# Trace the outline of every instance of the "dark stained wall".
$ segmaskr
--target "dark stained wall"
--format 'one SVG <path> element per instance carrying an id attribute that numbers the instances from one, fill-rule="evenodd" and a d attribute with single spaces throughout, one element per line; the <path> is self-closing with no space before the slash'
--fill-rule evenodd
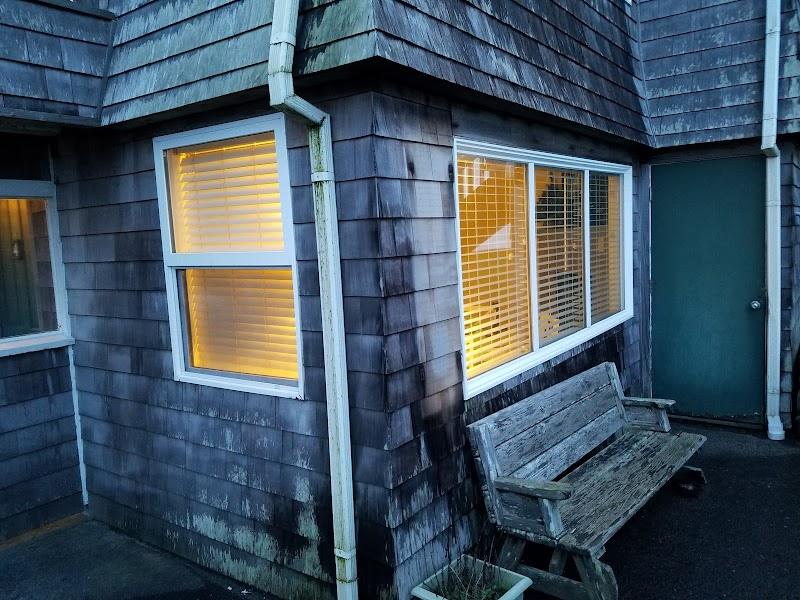
<path id="1" fill-rule="evenodd" d="M 800 399 L 798 395 L 798 381 L 800 381 L 800 366 L 799 362 L 800 351 L 800 232 L 797 227 L 800 222 L 800 149 L 796 143 L 788 142 L 781 145 L 781 202 L 782 206 L 781 257 L 781 322 L 782 326 L 781 345 L 781 397 L 780 404 L 781 416 L 786 427 L 800 428 Z"/>
<path id="2" fill-rule="evenodd" d="M 91 515 L 144 540 L 285 598 L 322 598 L 331 597 L 332 563 L 330 504 L 323 381 L 311 371 L 320 359 L 311 346 L 307 353 L 306 400 L 269 397 L 175 382 L 173 376 L 152 147 L 152 136 L 237 118 L 230 110 L 224 116 L 208 114 L 203 121 L 174 121 L 158 129 L 137 130 L 122 134 L 79 132 L 61 139 L 56 163 L 61 229 L 70 310 L 76 342 L 75 355 Z M 301 268 L 300 293 L 313 296 L 315 271 Z M 314 310 L 303 310 L 302 329 L 314 329 Z M 263 102 L 241 113 L 244 118 L 266 110 Z M 300 199 L 295 215 L 310 214 Z M 301 171 L 293 170 L 293 180 L 299 180 Z"/>
<path id="3" fill-rule="evenodd" d="M 69 515 L 78 513 L 83 509 L 67 349 L 57 349 L 0 358 L 0 541 L 4 540 Z"/>
<path id="4" fill-rule="evenodd" d="M 34 2 L 29 0 L 4 0 L 0 5 L 0 117 L 75 124 L 92 124 L 96 121 L 100 101 L 111 29 L 111 15 L 83 5 Z"/>
<path id="5" fill-rule="evenodd" d="M 640 22 L 641 54 L 644 66 L 645 86 L 653 134 L 659 147 L 757 137 L 761 135 L 764 58 L 765 3 L 757 0 L 717 0 L 701 3 L 685 0 L 643 0 L 637 3 Z M 800 130 L 800 60 L 797 55 L 800 17 L 796 0 L 782 0 L 778 133 L 792 133 Z"/>
<path id="6" fill-rule="evenodd" d="M 522 147 L 633 164 L 638 176 L 636 158 L 628 151 L 552 127 L 519 120 L 404 87 L 384 85 L 373 96 L 375 171 L 377 176 L 376 231 L 366 222 L 361 224 L 342 253 L 363 252 L 362 242 L 378 235 L 379 260 L 373 268 L 379 273 L 382 314 L 379 323 L 383 336 L 384 409 L 391 431 L 383 470 L 357 452 L 353 462 L 359 482 L 371 473 L 372 480 L 357 484 L 357 496 L 372 499 L 371 511 L 387 511 L 383 545 L 363 534 L 359 539 L 359 551 L 383 560 L 362 576 L 388 578 L 387 598 L 405 598 L 411 588 L 443 563 L 449 549 L 451 555 L 474 542 L 481 529 L 482 503 L 465 434 L 464 425 L 607 359 L 617 362 L 626 388 L 637 395 L 642 389 L 641 335 L 642 307 L 639 298 L 635 302 L 636 318 L 580 347 L 475 398 L 464 400 L 462 385 L 455 199 L 453 190 L 452 135 Z M 639 239 L 647 213 L 635 203 L 635 289 L 641 291 Z M 365 435 L 364 424 L 353 419 L 353 440 Z"/>
<path id="7" fill-rule="evenodd" d="M 305 400 L 280 399 L 173 382 L 151 139 L 156 135 L 263 114 L 267 104 L 261 102 L 127 132 L 74 133 L 61 139 L 56 160 L 62 239 L 73 328 L 91 514 L 138 537 L 285 598 L 323 598 L 332 596 L 333 561 L 323 363 L 314 229 L 305 128 L 291 121 L 287 127 L 293 195 L 305 380 Z M 333 131 L 342 237 L 342 255 L 357 504 L 365 589 L 376 590 L 377 575 L 387 568 L 388 480 L 402 477 L 391 461 L 392 429 L 384 404 L 386 400 L 382 314 L 383 275 L 379 271 L 380 228 L 371 94 L 338 88 L 328 96 L 313 98 L 333 114 Z"/>
<path id="8" fill-rule="evenodd" d="M 285 598 L 329 596 L 332 592 L 332 557 L 323 365 L 314 232 L 305 130 L 290 120 L 288 126 L 306 386 L 306 400 L 269 398 L 173 382 L 151 144 L 151 136 L 262 113 L 264 102 L 241 107 L 121 133 L 76 134 L 62 139 L 56 161 L 64 253 L 73 326 L 91 514 L 139 537 Z M 637 391 L 640 374 L 638 321 L 622 327 L 549 364 L 554 370 L 539 369 L 465 404 L 461 389 L 455 210 L 452 183 L 453 133 L 570 154 L 631 162 L 627 153 L 563 131 L 510 120 L 420 92 L 388 85 L 374 91 L 349 90 L 340 85 L 311 97 L 332 114 L 348 360 L 360 580 L 364 597 L 400 598 L 444 556 L 443 546 L 453 534 L 461 547 L 474 541 L 480 524 L 480 502 L 464 434 L 464 415 L 475 418 L 602 360 L 617 360 L 629 385 Z"/>

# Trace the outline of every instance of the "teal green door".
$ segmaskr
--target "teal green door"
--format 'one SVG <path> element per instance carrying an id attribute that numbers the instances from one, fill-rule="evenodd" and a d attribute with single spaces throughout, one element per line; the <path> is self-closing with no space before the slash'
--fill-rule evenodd
<path id="1" fill-rule="evenodd" d="M 654 396 L 677 400 L 676 412 L 693 416 L 759 422 L 763 413 L 765 378 L 764 161 L 759 157 L 699 161 L 653 166 L 651 219 L 652 367 Z"/>

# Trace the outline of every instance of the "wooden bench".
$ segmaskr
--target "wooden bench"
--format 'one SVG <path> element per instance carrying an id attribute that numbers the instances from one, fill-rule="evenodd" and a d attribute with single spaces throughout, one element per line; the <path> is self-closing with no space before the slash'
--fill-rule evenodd
<path id="1" fill-rule="evenodd" d="M 704 436 L 686 433 L 671 434 L 666 410 L 675 401 L 624 397 L 615 364 L 604 363 L 469 425 L 469 433 L 490 520 L 506 535 L 499 560 L 502 566 L 516 570 L 534 580 L 533 589 L 564 599 L 617 599 L 617 584 L 612 569 L 599 561 L 607 541 L 678 471 L 699 483 L 705 482 L 701 470 L 683 466 L 705 441 Z M 538 569 L 519 562 L 528 541 L 553 548 L 548 570 Z M 563 576 L 568 557 L 574 561 L 580 580 Z M 580 462 L 595 449 L 600 451 Z"/>

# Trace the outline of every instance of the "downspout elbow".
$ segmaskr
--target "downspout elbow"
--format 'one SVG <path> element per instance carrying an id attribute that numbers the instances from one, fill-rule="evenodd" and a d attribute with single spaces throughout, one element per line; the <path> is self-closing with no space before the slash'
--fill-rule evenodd
<path id="1" fill-rule="evenodd" d="M 295 48 L 295 36 L 286 32 L 279 32 L 271 37 L 268 67 L 268 84 L 270 100 L 270 105 L 283 112 L 288 112 L 299 118 L 308 125 L 321 125 L 327 116 L 326 113 L 295 94 L 292 67 Z"/>

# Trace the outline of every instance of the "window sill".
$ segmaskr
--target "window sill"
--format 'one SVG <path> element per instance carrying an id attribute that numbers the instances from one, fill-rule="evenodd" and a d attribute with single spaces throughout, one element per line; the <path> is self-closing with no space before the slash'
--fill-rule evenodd
<path id="1" fill-rule="evenodd" d="M 76 342 L 73 338 L 61 332 L 48 332 L 10 338 L 0 339 L 0 358 L 9 356 L 63 347 L 72 345 Z"/>
<path id="2" fill-rule="evenodd" d="M 183 371 L 175 375 L 175 380 L 177 381 L 212 387 L 223 389 L 284 398 L 300 398 L 301 394 L 298 387 L 233 377 L 229 377 L 197 372 Z"/>
<path id="3" fill-rule="evenodd" d="M 535 352 L 520 357 L 466 381 L 465 386 L 465 399 L 470 399 L 497 386 L 501 385 L 512 378 L 561 355 L 621 324 L 633 317 L 633 310 L 626 310 L 544 347 Z"/>

